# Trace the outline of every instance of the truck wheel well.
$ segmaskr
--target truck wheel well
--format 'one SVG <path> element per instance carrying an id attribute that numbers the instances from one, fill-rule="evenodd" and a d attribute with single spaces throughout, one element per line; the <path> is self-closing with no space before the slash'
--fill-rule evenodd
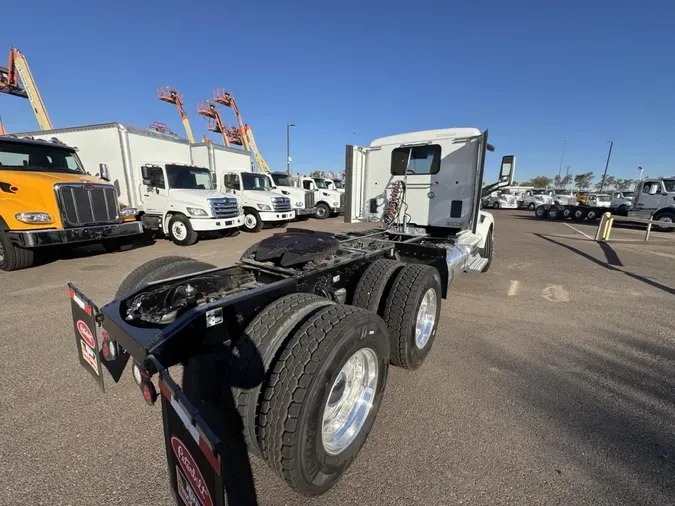
<path id="1" fill-rule="evenodd" d="M 8 231 L 9 229 L 9 228 L 6 222 L 2 216 L 0 214 L 0 230 L 4 231 Z"/>
<path id="2" fill-rule="evenodd" d="M 447 298 L 449 276 L 447 263 L 446 262 L 445 257 L 432 259 L 424 259 L 402 255 L 397 253 L 397 259 L 405 263 L 424 264 L 434 267 L 438 270 L 441 280 L 441 294 L 443 299 Z"/>

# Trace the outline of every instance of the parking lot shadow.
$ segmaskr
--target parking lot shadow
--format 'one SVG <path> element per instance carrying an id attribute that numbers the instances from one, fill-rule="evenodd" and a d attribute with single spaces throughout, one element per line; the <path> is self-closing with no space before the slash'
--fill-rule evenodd
<path id="1" fill-rule="evenodd" d="M 607 491 L 607 499 L 617 504 L 675 504 L 675 385 L 672 374 L 675 364 L 675 347 L 652 343 L 643 336 L 637 323 L 634 328 L 622 328 L 620 333 L 588 325 L 588 340 L 544 340 L 532 343 L 534 351 L 524 354 L 511 351 L 508 342 L 484 342 L 482 346 L 487 367 L 512 373 L 497 376 L 492 379 L 509 392 L 508 396 L 535 408 L 538 420 L 523 419 L 522 423 L 534 437 L 543 439 L 555 454 L 559 454 Z M 570 468 L 553 460 L 550 464 L 558 474 L 564 474 Z"/>
<path id="2" fill-rule="evenodd" d="M 534 233 L 533 235 L 569 250 L 609 270 L 620 272 L 632 278 L 672 295 L 675 295 L 675 288 L 673 288 L 653 280 L 626 270 L 620 269 L 615 266 L 623 266 L 618 256 L 608 243 L 603 243 L 601 247 L 606 256 L 607 261 L 603 261 L 598 259 L 593 256 L 574 247 L 563 243 L 545 235 L 537 233 Z"/>

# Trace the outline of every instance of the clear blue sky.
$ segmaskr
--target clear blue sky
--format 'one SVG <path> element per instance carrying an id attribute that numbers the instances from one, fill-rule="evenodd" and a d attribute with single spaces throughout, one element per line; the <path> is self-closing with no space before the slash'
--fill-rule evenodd
<path id="1" fill-rule="evenodd" d="M 636 177 L 638 164 L 645 167 L 645 175 L 674 175 L 675 35 L 675 1 L 624 2 L 597 0 L 555 2 L 486 0 L 470 2 L 397 0 L 321 2 L 276 1 L 238 2 L 117 1 L 111 2 L 37 0 L 29 4 L 13 2 L 3 6 L 3 28 L 0 34 L 0 62 L 11 44 L 25 53 L 55 128 L 114 121 L 143 126 L 158 120 L 183 133 L 175 108 L 156 99 L 157 86 L 172 85 L 183 93 L 196 137 L 205 133 L 205 121 L 195 113 L 197 101 L 211 97 L 213 88 L 224 87 L 233 92 L 266 160 L 275 169 L 285 168 L 285 124 L 293 121 L 291 144 L 294 170 L 342 170 L 345 143 L 368 144 L 373 138 L 400 132 L 457 126 L 488 128 L 497 152 L 489 160 L 492 176 L 497 172 L 498 155 L 517 154 L 517 179 L 557 174 L 564 137 L 568 137 L 565 165 L 572 165 L 571 173 L 603 171 L 610 138 L 615 142 L 609 173 L 619 177 Z M 26 100 L 0 95 L 0 114 L 8 131 L 36 130 L 37 125 Z M 230 110 L 222 112 L 234 124 Z"/>

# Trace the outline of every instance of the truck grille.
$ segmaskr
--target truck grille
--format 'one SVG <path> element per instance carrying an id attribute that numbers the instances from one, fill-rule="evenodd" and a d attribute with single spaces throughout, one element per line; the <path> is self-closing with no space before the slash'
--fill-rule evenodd
<path id="1" fill-rule="evenodd" d="M 314 207 L 315 205 L 315 197 L 314 192 L 310 191 L 306 192 L 305 193 L 305 207 L 306 209 L 310 209 Z"/>
<path id="2" fill-rule="evenodd" d="M 340 194 L 340 207 L 343 208 L 344 206 L 344 194 Z"/>
<path id="3" fill-rule="evenodd" d="M 239 214 L 239 208 L 237 200 L 232 198 L 223 198 L 221 199 L 209 199 L 209 203 L 213 216 L 220 218 L 228 218 L 237 217 Z"/>
<path id="4" fill-rule="evenodd" d="M 54 187 L 56 196 L 59 204 L 64 227 L 75 227 L 96 224 L 114 223 L 119 221 L 119 207 L 115 188 L 111 185 L 87 184 L 59 184 Z"/>
<path id="5" fill-rule="evenodd" d="M 273 207 L 275 212 L 286 212 L 291 210 L 291 202 L 289 198 L 285 197 L 275 197 L 273 200 Z"/>

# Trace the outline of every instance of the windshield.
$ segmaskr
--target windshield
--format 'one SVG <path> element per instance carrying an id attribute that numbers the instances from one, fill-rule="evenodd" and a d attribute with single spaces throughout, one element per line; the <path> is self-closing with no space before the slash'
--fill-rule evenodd
<path id="1" fill-rule="evenodd" d="M 325 179 L 321 178 L 314 178 L 314 181 L 316 185 L 319 189 L 328 189 L 328 186 Z"/>
<path id="2" fill-rule="evenodd" d="M 532 190 L 533 195 L 543 195 L 547 193 L 547 190 L 543 189 L 539 189 L 541 190 Z"/>
<path id="3" fill-rule="evenodd" d="M 623 191 L 622 194 L 624 198 L 630 198 L 634 197 L 635 193 L 634 191 Z"/>
<path id="4" fill-rule="evenodd" d="M 200 189 L 213 190 L 213 182 L 211 172 L 205 168 L 197 168 L 180 165 L 169 164 L 165 166 L 168 179 L 169 188 L 174 189 Z"/>
<path id="5" fill-rule="evenodd" d="M 272 177 L 276 185 L 279 186 L 289 187 L 293 186 L 290 177 L 286 175 L 282 174 L 272 174 Z"/>
<path id="6" fill-rule="evenodd" d="M 569 195 L 570 193 L 570 191 L 568 190 L 561 189 L 559 190 L 555 190 L 555 194 L 558 195 Z"/>
<path id="7" fill-rule="evenodd" d="M 0 170 L 8 170 L 52 172 L 75 174 L 86 174 L 74 151 L 51 147 L 47 142 L 43 145 L 0 141 Z"/>
<path id="8" fill-rule="evenodd" d="M 241 174 L 243 185 L 243 190 L 270 190 L 271 186 L 269 180 L 267 176 L 262 174 L 246 173 Z"/>
<path id="9" fill-rule="evenodd" d="M 664 180 L 664 182 L 665 188 L 667 193 L 675 192 L 675 179 L 671 179 L 669 180 Z"/>
<path id="10" fill-rule="evenodd" d="M 606 195 L 598 195 L 594 197 L 600 202 L 607 202 L 611 200 L 610 196 Z"/>
<path id="11" fill-rule="evenodd" d="M 345 188 L 344 183 L 342 180 L 333 180 L 334 183 L 336 188 L 339 189 L 343 189 Z"/>

